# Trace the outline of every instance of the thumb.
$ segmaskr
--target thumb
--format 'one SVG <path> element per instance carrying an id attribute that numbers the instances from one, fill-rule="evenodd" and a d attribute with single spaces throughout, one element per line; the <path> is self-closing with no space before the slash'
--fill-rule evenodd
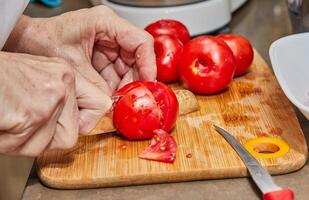
<path id="1" fill-rule="evenodd" d="M 79 109 L 79 132 L 83 134 L 89 133 L 96 125 L 101 118 L 108 112 L 109 112 L 112 106 L 112 101 L 110 97 L 102 90 L 98 87 L 86 79 L 77 72 L 76 75 L 76 91 L 77 101 Z"/>

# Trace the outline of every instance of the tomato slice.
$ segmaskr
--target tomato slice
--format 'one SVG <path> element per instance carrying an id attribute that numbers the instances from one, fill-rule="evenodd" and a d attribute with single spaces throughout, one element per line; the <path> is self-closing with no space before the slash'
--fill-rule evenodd
<path id="1" fill-rule="evenodd" d="M 145 86 L 139 86 L 134 88 L 130 86 L 130 90 L 124 94 L 122 96 L 116 103 L 114 108 L 113 119 L 114 125 L 118 132 L 119 132 L 130 140 L 135 140 L 148 139 L 154 136 L 153 130 L 160 128 L 161 124 L 162 112 L 150 90 Z"/>
<path id="2" fill-rule="evenodd" d="M 174 126 L 175 125 L 179 110 L 179 104 L 175 94 L 168 86 L 160 82 L 144 82 L 144 83 L 152 93 L 162 112 L 161 126 L 160 128 L 164 130 L 169 132 Z"/>
<path id="3" fill-rule="evenodd" d="M 139 158 L 156 161 L 168 163 L 173 163 L 176 157 L 177 147 L 176 141 L 174 140 L 173 136 L 169 134 L 165 131 L 161 129 L 158 129 L 153 131 L 155 135 L 154 136 L 150 142 L 149 146 L 139 154 Z"/>

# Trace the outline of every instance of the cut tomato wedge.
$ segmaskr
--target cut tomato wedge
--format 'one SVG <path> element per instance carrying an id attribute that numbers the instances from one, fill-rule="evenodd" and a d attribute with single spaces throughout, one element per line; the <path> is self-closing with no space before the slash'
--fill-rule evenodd
<path id="1" fill-rule="evenodd" d="M 149 146 L 143 151 L 139 154 L 139 158 L 156 161 L 168 163 L 173 163 L 176 157 L 177 147 L 176 141 L 174 139 L 172 135 L 161 129 L 157 129 L 155 130 L 154 131 L 154 136 L 151 140 Z"/>
<path id="2" fill-rule="evenodd" d="M 170 88 L 166 85 L 160 82 L 144 82 L 144 83 L 152 93 L 162 111 L 162 117 L 161 121 L 162 123 L 160 129 L 162 129 L 169 132 L 174 126 L 175 125 L 179 110 L 179 104 L 176 96 L 172 89 Z"/>

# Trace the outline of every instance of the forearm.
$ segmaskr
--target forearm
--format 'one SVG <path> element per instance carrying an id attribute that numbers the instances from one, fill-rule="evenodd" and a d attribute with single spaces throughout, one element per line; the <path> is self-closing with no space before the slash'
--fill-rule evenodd
<path id="1" fill-rule="evenodd" d="M 25 40 L 28 34 L 26 34 L 29 28 L 31 19 L 30 17 L 23 15 L 22 15 L 16 24 L 5 44 L 3 48 L 4 51 L 14 52 L 18 52 L 18 48 L 23 45 L 22 44 Z"/>

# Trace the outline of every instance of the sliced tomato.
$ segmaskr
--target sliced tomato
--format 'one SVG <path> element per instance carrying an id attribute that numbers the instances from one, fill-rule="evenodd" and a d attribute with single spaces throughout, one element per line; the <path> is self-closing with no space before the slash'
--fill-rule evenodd
<path id="1" fill-rule="evenodd" d="M 115 96 L 120 96 L 132 90 L 133 89 L 144 85 L 144 82 L 140 81 L 135 81 L 130 83 L 125 85 L 118 90 L 114 95 Z"/>
<path id="2" fill-rule="evenodd" d="M 118 132 L 119 132 L 126 137 L 131 140 L 149 139 L 154 135 L 153 130 L 160 128 L 161 124 L 162 113 L 160 108 L 157 103 L 156 100 L 150 90 L 145 86 L 139 86 L 129 90 L 129 91 L 122 95 L 122 96 L 117 102 L 114 108 L 113 119 L 114 125 Z"/>
<path id="3" fill-rule="evenodd" d="M 173 136 L 169 134 L 165 131 L 161 129 L 156 129 L 158 130 L 154 130 L 154 134 L 155 134 L 150 142 L 149 146 L 139 154 L 139 158 L 156 161 L 168 163 L 173 163 L 176 157 L 177 147 L 176 141 L 174 140 Z"/>
<path id="4" fill-rule="evenodd" d="M 179 104 L 175 94 L 168 86 L 160 82 L 144 82 L 144 83 L 152 93 L 162 112 L 161 126 L 160 128 L 166 131 L 170 131 L 174 126 L 175 125 L 179 110 Z"/>
<path id="5" fill-rule="evenodd" d="M 153 130 L 158 129 L 162 129 L 169 132 L 175 124 L 177 118 L 179 107 L 177 98 L 173 91 L 167 86 L 159 82 L 148 82 L 136 81 L 128 84 L 119 90 L 114 97 L 120 96 L 118 97 L 114 104 L 113 122 L 116 130 L 124 136 L 131 140 L 151 139 L 154 135 Z"/>

